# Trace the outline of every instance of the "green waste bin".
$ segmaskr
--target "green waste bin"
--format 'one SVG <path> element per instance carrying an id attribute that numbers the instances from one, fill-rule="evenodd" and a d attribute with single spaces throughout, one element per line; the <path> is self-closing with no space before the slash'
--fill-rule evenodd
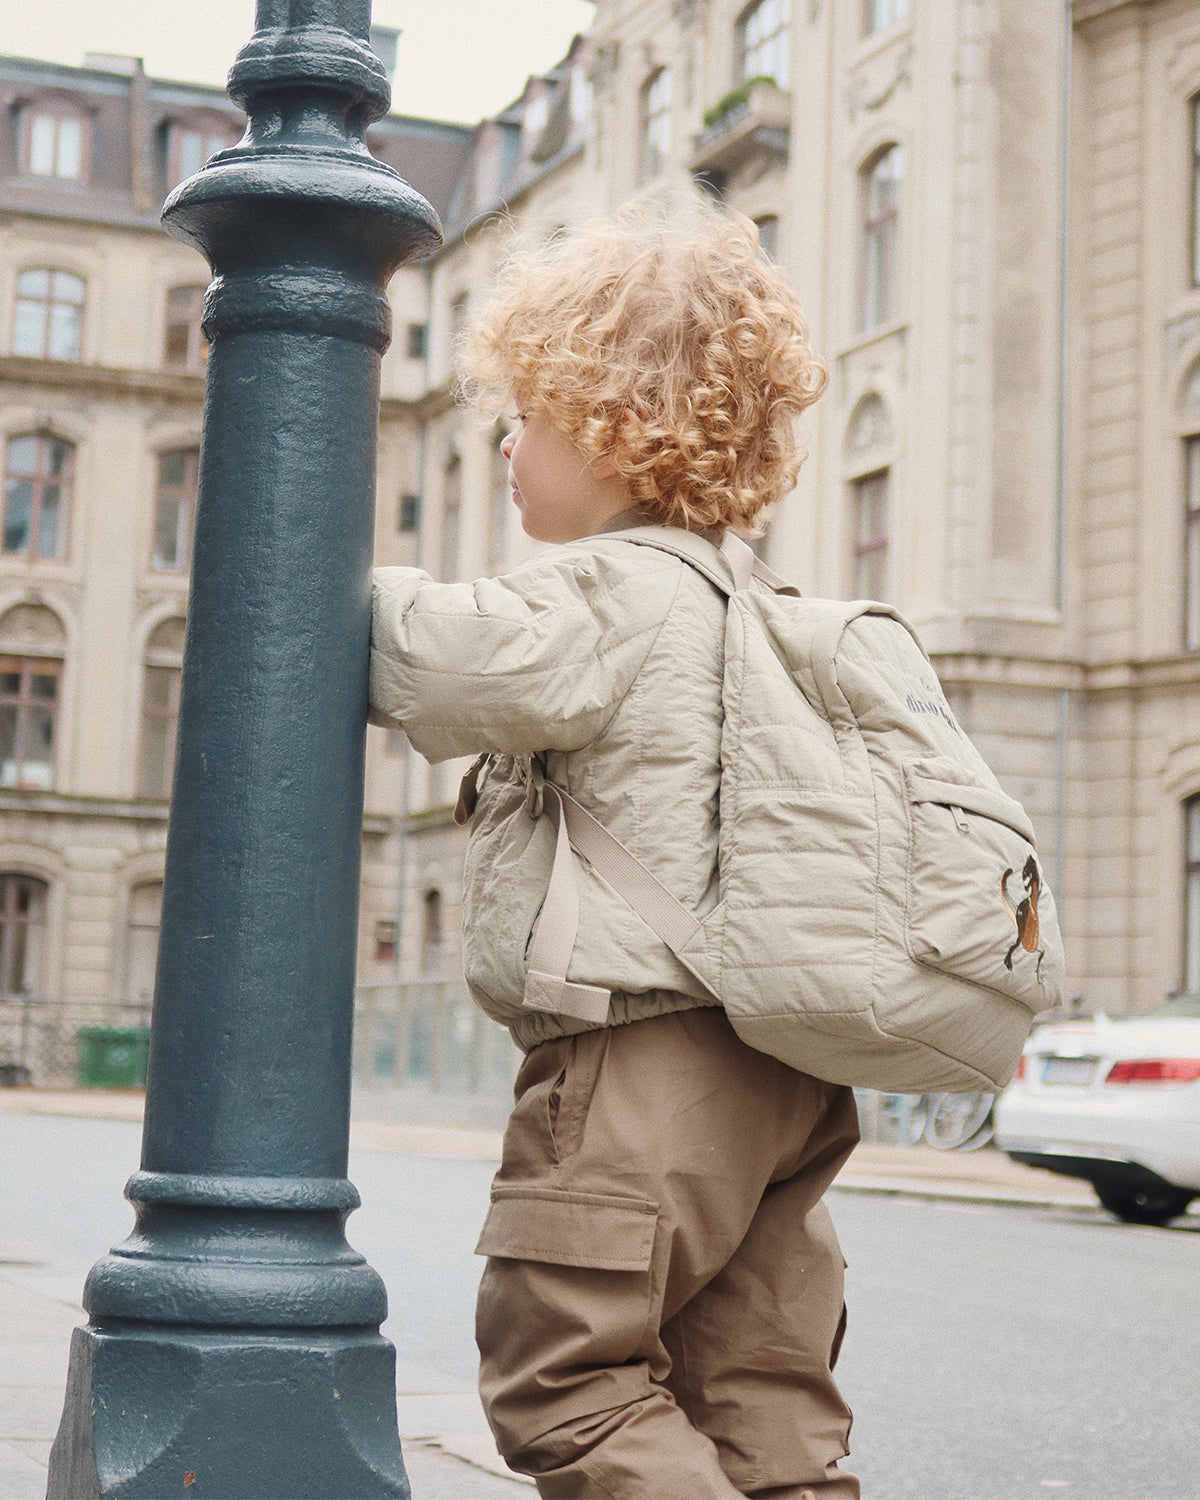
<path id="1" fill-rule="evenodd" d="M 150 1032 L 148 1027 L 120 1028 L 89 1026 L 78 1030 L 78 1052 L 77 1075 L 80 1086 L 95 1088 L 136 1088 L 145 1086 Z"/>

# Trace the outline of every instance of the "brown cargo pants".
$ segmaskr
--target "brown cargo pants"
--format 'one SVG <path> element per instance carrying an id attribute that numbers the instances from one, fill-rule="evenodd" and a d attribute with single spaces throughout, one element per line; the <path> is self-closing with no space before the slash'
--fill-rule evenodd
<path id="1" fill-rule="evenodd" d="M 478 1252 L 488 1256 L 477 1311 L 481 1396 L 499 1448 L 512 1469 L 534 1476 L 541 1496 L 564 1500 L 859 1500 L 858 1480 L 839 1471 L 852 1418 L 831 1376 L 844 1328 L 843 1261 L 823 1196 L 859 1135 L 852 1092 L 796 1072 L 740 1042 L 719 1009 L 694 1009 L 540 1044 L 524 1060 Z"/>

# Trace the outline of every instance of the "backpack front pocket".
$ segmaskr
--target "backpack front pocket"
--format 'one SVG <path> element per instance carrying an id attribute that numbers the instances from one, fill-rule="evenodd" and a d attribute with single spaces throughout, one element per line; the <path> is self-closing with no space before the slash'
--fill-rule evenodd
<path id="1" fill-rule="evenodd" d="M 921 964 L 992 990 L 1036 1013 L 1051 1005 L 1061 986 L 1061 963 L 1056 912 L 1033 841 L 1033 827 L 1020 805 L 997 789 L 943 779 L 909 763 L 904 769 L 910 827 L 907 876 L 906 937 L 910 956 Z"/>

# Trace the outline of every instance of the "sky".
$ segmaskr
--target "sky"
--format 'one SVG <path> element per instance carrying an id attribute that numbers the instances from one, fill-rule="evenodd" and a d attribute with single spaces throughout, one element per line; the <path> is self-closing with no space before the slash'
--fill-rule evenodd
<path id="1" fill-rule="evenodd" d="M 519 94 L 528 75 L 545 71 L 562 57 L 574 33 L 588 29 L 595 7 L 589 0 L 374 0 L 373 21 L 402 30 L 393 85 L 393 110 L 406 114 L 472 123 L 503 108 Z M 223 85 L 228 68 L 254 30 L 254 0 L 23 0 L 0 0 L 0 53 L 80 65 L 85 51 L 141 55 L 147 72 L 154 77 Z"/>

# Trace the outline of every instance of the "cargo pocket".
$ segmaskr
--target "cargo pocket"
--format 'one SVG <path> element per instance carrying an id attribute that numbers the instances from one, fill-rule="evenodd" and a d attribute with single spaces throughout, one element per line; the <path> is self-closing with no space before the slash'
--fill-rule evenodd
<path id="1" fill-rule="evenodd" d="M 647 1200 L 555 1190 L 497 1186 L 493 1189 L 491 1206 L 475 1251 L 481 1255 L 573 1267 L 626 1272 L 649 1271 L 658 1211 L 657 1204 Z"/>
<path id="2" fill-rule="evenodd" d="M 1035 1013 L 1049 1007 L 1061 986 L 1061 944 L 1053 898 L 1045 882 L 1031 824 L 1021 805 L 998 790 L 927 774 L 927 766 L 904 766 L 910 828 L 906 902 L 906 932 L 909 955 L 919 963 L 992 990 Z"/>
<path id="3" fill-rule="evenodd" d="M 634 1373 L 656 1346 L 658 1323 L 651 1265 L 658 1210 L 653 1202 L 606 1195 L 498 1186 L 475 1252 L 489 1257 L 480 1285 L 476 1328 L 481 1360 L 481 1391 L 494 1426 L 506 1426 L 505 1411 L 514 1419 L 532 1403 L 542 1431 L 558 1423 L 542 1410 L 549 1390 L 576 1388 L 581 1370 L 591 1370 L 606 1390 L 603 1399 L 578 1391 L 585 1410 L 593 1399 L 614 1405 L 612 1381 L 642 1390 L 646 1373 Z M 514 1429 L 512 1443 L 519 1447 L 522 1440 Z"/>

